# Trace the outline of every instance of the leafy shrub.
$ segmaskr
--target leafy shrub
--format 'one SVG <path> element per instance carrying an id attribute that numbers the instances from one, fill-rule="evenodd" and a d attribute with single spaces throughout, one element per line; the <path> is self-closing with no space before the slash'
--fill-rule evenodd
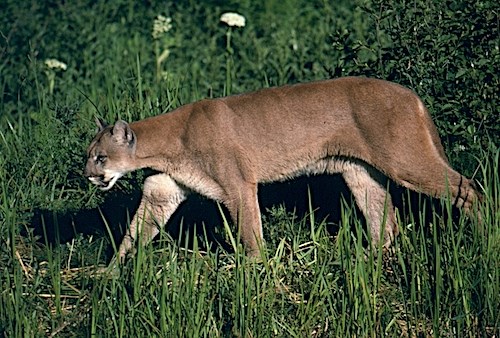
<path id="1" fill-rule="evenodd" d="M 500 126 L 498 92 L 500 85 L 499 16 L 495 2 L 483 1 L 473 2 L 452 0 L 436 2 L 420 1 L 402 1 L 389 2 L 378 0 L 364 2 L 363 11 L 369 17 L 372 27 L 368 30 L 364 41 L 354 41 L 347 30 L 337 34 L 338 39 L 333 45 L 338 49 L 344 51 L 343 55 L 333 66 L 337 74 L 361 74 L 380 77 L 397 82 L 413 89 L 421 96 L 432 114 L 452 160 L 456 166 L 470 175 L 477 166 L 475 157 L 479 155 L 481 149 L 487 149 L 491 144 L 498 145 L 500 141 Z"/>

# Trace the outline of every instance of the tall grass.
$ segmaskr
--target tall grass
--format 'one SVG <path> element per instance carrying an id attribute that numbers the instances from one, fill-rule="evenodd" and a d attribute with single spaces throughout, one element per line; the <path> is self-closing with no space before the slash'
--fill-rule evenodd
<path id="1" fill-rule="evenodd" d="M 1 319 L 5 336 L 34 335 L 91 335 L 117 337 L 142 336 L 216 337 L 223 336 L 266 336 L 316 337 L 341 335 L 378 337 L 382 334 L 392 336 L 492 336 L 498 328 L 499 279 L 497 250 L 499 241 L 498 187 L 488 185 L 483 212 L 485 220 L 481 227 L 476 221 L 461 217 L 455 224 L 435 217 L 435 222 L 424 224 L 415 219 L 410 228 L 400 223 L 401 233 L 390 252 L 368 250 L 363 243 L 364 226 L 353 214 L 349 204 L 345 206 L 340 230 L 334 239 L 326 231 L 325 223 L 316 221 L 312 215 L 300 220 L 280 208 L 273 209 L 264 223 L 265 235 L 269 238 L 261 261 L 248 260 L 238 245 L 234 254 L 199 251 L 196 238 L 191 250 L 184 249 L 162 232 L 157 244 L 140 248 L 135 258 L 113 274 L 95 274 L 101 258 L 95 256 L 95 265 L 75 268 L 71 253 L 48 247 L 44 249 L 46 260 L 41 260 L 23 250 L 34 250 L 18 239 L 16 249 L 8 255 L 13 262 L 2 269 Z M 498 183 L 498 168 L 486 166 L 485 173 Z M 83 249 L 73 246 L 69 252 Z"/>

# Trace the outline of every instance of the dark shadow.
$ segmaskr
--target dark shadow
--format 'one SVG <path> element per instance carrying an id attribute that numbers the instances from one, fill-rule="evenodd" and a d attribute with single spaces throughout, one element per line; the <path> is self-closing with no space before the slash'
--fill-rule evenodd
<path id="1" fill-rule="evenodd" d="M 40 209 L 35 209 L 30 224 L 34 235 L 38 237 L 40 242 L 51 245 L 65 243 L 69 242 L 78 235 L 104 237 L 108 237 L 107 225 L 114 235 L 113 239 L 116 243 L 120 243 L 126 225 L 139 205 L 140 197 L 140 189 L 129 193 L 116 192 L 110 193 L 101 206 L 94 209 L 84 209 L 76 211 L 58 212 Z"/>
<path id="2" fill-rule="evenodd" d="M 109 237 L 106 224 L 110 227 L 116 245 L 120 243 L 128 223 L 139 205 L 141 194 L 140 189 L 130 193 L 112 192 L 99 208 L 65 213 L 57 213 L 45 210 L 35 210 L 31 223 L 35 235 L 41 236 L 40 241 L 55 244 L 69 242 L 78 234 Z M 341 215 L 341 199 L 351 203 L 352 197 L 345 183 L 340 175 L 322 175 L 314 177 L 302 177 L 291 181 L 259 186 L 259 201 L 262 213 L 267 214 L 267 209 L 275 205 L 284 204 L 287 211 L 293 212 L 300 220 L 309 213 L 309 190 L 316 220 L 326 220 L 328 227 L 328 231 L 334 235 L 337 231 Z M 230 247 L 222 238 L 220 234 L 224 231 L 221 227 L 223 220 L 218 206 L 215 202 L 194 194 L 180 206 L 166 226 L 167 233 L 182 246 L 189 245 L 194 233 L 203 239 L 198 241 L 203 249 L 214 249 L 221 247 L 227 251 L 231 251 Z M 443 213 L 440 201 L 391 184 L 390 191 L 395 205 L 405 217 L 412 213 L 418 217 L 425 205 L 426 224 L 432 220 L 432 211 Z M 205 233 L 209 244 L 208 248 L 203 247 Z M 109 258 L 113 254 L 111 244 L 106 254 Z M 355 211 L 359 219 L 363 219 L 359 210 L 355 206 Z M 230 220 L 227 210 L 222 206 L 225 217 Z"/>
<path id="3" fill-rule="evenodd" d="M 40 236 L 40 242 L 53 244 L 70 242 L 77 234 L 100 236 L 108 236 L 107 225 L 113 234 L 115 243 L 119 244 L 123 236 L 126 227 L 138 206 L 140 201 L 141 191 L 137 190 L 129 193 L 125 193 L 117 191 L 111 192 L 99 208 L 62 213 L 38 209 L 34 211 L 34 215 L 31 220 L 31 226 L 34 230 L 34 234 Z M 291 181 L 259 186 L 259 201 L 262 213 L 266 215 L 267 209 L 275 205 L 284 204 L 289 212 L 294 212 L 300 219 L 309 213 L 308 189 L 310 190 L 313 208 L 317 219 L 324 220 L 332 224 L 337 223 L 340 218 L 340 202 L 342 195 L 349 201 L 350 197 L 347 187 L 340 176 L 323 175 L 316 177 L 302 177 Z M 192 238 L 194 232 L 203 238 L 206 234 L 209 242 L 230 251 L 229 245 L 222 240 L 219 234 L 224 230 L 219 226 L 224 222 L 217 203 L 194 193 L 178 208 L 166 226 L 167 233 L 175 240 L 182 244 L 186 242 L 183 236 L 187 234 Z M 230 220 L 227 209 L 221 205 L 226 219 Z"/>

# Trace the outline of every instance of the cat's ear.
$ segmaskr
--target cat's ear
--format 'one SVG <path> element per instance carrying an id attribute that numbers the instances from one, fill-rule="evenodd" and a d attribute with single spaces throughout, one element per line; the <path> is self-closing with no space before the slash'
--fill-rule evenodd
<path id="1" fill-rule="evenodd" d="M 125 144 L 131 147 L 135 146 L 135 135 L 133 131 L 127 122 L 120 120 L 118 121 L 117 121 L 113 127 L 112 132 L 113 137 L 114 141 L 118 143 L 119 144 L 126 145 Z"/>
<path id="2" fill-rule="evenodd" d="M 105 121 L 97 116 L 95 116 L 95 122 L 97 126 L 97 132 L 99 132 L 106 128 L 108 125 Z"/>

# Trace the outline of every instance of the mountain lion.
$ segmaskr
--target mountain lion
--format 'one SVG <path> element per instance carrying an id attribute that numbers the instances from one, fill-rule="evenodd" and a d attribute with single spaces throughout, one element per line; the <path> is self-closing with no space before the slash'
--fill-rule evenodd
<path id="1" fill-rule="evenodd" d="M 435 127 L 423 103 L 415 93 L 397 84 L 375 79 L 349 77 L 338 79 L 264 89 L 255 92 L 215 99 L 208 99 L 185 105 L 171 112 L 131 123 L 119 121 L 110 127 L 98 121 L 99 131 L 88 148 L 85 175 L 94 184 L 105 190 L 111 189 L 118 179 L 128 172 L 148 167 L 159 173 L 145 179 L 141 203 L 119 248 L 118 257 L 121 261 L 133 248 L 137 239 L 143 244 L 149 242 L 191 192 L 195 192 L 222 203 L 228 208 L 233 222 L 239 226 L 242 241 L 248 255 L 255 255 L 263 241 L 261 217 L 257 197 L 258 184 L 291 179 L 300 175 L 332 174 L 341 173 L 368 222 L 373 245 L 381 241 L 387 247 L 398 232 L 393 205 L 384 183 L 385 176 L 405 187 L 434 196 L 445 196 L 450 193 L 455 205 L 470 212 L 479 195 L 473 182 L 452 169 L 448 162 Z"/>

